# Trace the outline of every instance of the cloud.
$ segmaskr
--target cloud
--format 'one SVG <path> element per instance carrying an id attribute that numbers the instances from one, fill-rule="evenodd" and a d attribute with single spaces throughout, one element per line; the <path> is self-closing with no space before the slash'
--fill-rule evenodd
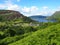
<path id="1" fill-rule="evenodd" d="M 36 6 L 27 7 L 25 6 L 23 7 L 17 4 L 13 3 L 13 1 L 11 0 L 6 0 L 4 1 L 5 3 L 0 4 L 0 9 L 1 9 L 14 10 L 19 11 L 26 16 L 39 15 L 43 15 L 45 16 L 48 15 L 46 16 L 51 15 L 56 11 L 60 11 L 60 6 L 55 9 L 51 9 L 47 6 L 40 7 L 40 8 Z M 21 1 L 19 0 L 18 0 L 16 1 Z"/>
<path id="2" fill-rule="evenodd" d="M 41 7 L 44 9 L 42 10 L 45 10 L 49 8 L 46 6 Z"/>
<path id="3" fill-rule="evenodd" d="M 4 2 L 6 3 L 0 4 L 0 9 L 2 9 L 13 10 L 19 11 L 20 10 L 20 6 L 16 4 L 13 3 L 12 0 L 5 0 Z"/>
<path id="4" fill-rule="evenodd" d="M 56 11 L 60 11 L 60 5 L 56 10 Z"/>
<path id="5" fill-rule="evenodd" d="M 32 6 L 31 9 L 31 11 L 37 11 L 38 9 L 38 7 L 34 6 Z"/>
<path id="6" fill-rule="evenodd" d="M 15 4 L 16 5 L 10 5 L 6 8 L 9 10 L 14 10 L 19 11 L 20 9 L 20 7 L 19 6 Z M 10 6 L 10 7 L 9 8 L 9 6 Z"/>
<path id="7" fill-rule="evenodd" d="M 26 7 L 22 8 L 22 13 L 25 15 L 29 16 L 34 15 L 34 13 L 39 9 L 35 6 L 31 6 L 33 7 Z"/>
<path id="8" fill-rule="evenodd" d="M 22 13 L 27 16 L 38 15 L 42 15 L 46 16 L 51 15 L 56 11 L 49 9 L 49 7 L 45 6 L 41 7 L 41 9 L 36 6 L 31 6 L 33 7 L 26 7 L 22 8 Z"/>
<path id="9" fill-rule="evenodd" d="M 26 7 L 22 8 L 22 11 L 25 13 L 29 13 L 30 12 L 30 8 Z"/>
<path id="10" fill-rule="evenodd" d="M 7 7 L 5 5 L 1 4 L 0 5 L 0 9 L 5 9 Z"/>
<path id="11" fill-rule="evenodd" d="M 43 6 L 41 11 L 40 12 L 41 15 L 47 15 L 51 14 L 51 10 L 52 12 L 51 8 L 50 10 L 48 6 Z"/>
<path id="12" fill-rule="evenodd" d="M 36 11 L 37 10 L 39 9 L 35 6 L 31 6 L 33 7 L 26 7 L 22 8 L 22 11 L 27 13 Z"/>

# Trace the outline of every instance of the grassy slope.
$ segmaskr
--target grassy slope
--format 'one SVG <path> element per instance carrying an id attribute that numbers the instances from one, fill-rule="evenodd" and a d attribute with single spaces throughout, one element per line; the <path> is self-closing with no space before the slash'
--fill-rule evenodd
<path id="1" fill-rule="evenodd" d="M 52 16 L 48 17 L 48 19 L 58 19 L 59 21 L 60 17 L 60 11 L 56 11 Z"/>
<path id="2" fill-rule="evenodd" d="M 56 24 L 58 25 L 54 25 L 45 29 L 41 30 L 39 30 L 35 32 L 31 35 L 21 40 L 14 42 L 16 43 L 8 44 L 11 45 L 60 45 L 60 24 Z"/>

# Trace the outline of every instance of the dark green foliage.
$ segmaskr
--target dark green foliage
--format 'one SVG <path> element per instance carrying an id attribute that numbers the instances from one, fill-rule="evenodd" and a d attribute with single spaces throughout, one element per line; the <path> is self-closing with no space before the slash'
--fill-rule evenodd
<path id="1" fill-rule="evenodd" d="M 0 39 L 1 41 L 0 41 L 1 42 L 0 45 L 6 45 L 17 41 L 27 37 L 28 36 L 32 34 L 31 32 L 35 32 L 42 29 L 44 29 L 52 25 L 56 25 L 57 23 L 40 23 L 40 26 L 29 26 L 29 23 L 19 23 L 19 22 L 16 22 L 17 20 L 15 20 L 15 22 L 13 21 L 11 22 L 11 21 L 10 22 L 8 21 L 8 22 L 0 22 L 0 32 L 2 33 L 0 34 Z M 30 43 L 32 43 L 32 45 L 35 43 L 36 43 L 36 41 L 35 40 L 33 40 L 34 42 L 33 43 L 30 41 Z M 52 37 L 52 35 L 51 36 L 49 36 L 49 39 Z M 41 35 L 43 37 L 45 36 L 43 34 Z M 14 37 L 19 36 L 17 38 L 14 38 Z M 28 24 L 28 26 L 24 24 Z M 35 38 L 37 40 L 37 38 L 38 36 Z M 51 29 L 53 29 L 53 27 Z M 25 35 L 27 33 L 27 35 Z M 28 33 L 30 33 L 29 35 Z M 38 44 L 39 42 L 37 42 Z M 54 29 L 54 30 L 56 30 Z M 16 22 L 16 23 L 15 22 Z M 35 23 L 36 24 L 36 23 Z M 25 26 L 24 26 L 25 25 Z M 37 33 L 36 34 L 37 34 Z M 39 36 L 40 37 L 40 36 Z M 39 40 L 39 39 L 38 40 Z M 53 44 L 54 44 L 54 43 Z"/>
<path id="2" fill-rule="evenodd" d="M 14 37 L 7 37 L 0 41 L 0 45 L 7 45 L 11 43 L 15 42 L 24 38 L 24 37 L 28 37 L 26 36 L 33 34 L 31 33 L 26 33 L 26 34 L 13 36 Z"/>
<path id="3" fill-rule="evenodd" d="M 27 26 L 29 27 L 24 27 L 24 31 L 25 33 L 32 32 L 36 31 L 38 29 L 31 26 Z"/>
<path id="4" fill-rule="evenodd" d="M 15 36 L 16 32 L 13 30 L 7 30 L 4 32 L 6 37 L 9 36 Z"/>
<path id="5" fill-rule="evenodd" d="M 27 37 L 23 39 L 18 41 L 8 45 L 60 45 L 60 24 L 56 24 L 58 25 L 54 25 L 48 28 L 41 30 L 39 30 L 35 32 L 31 35 L 30 35 Z"/>
<path id="6" fill-rule="evenodd" d="M 37 30 L 37 29 L 31 26 L 25 26 L 27 25 L 24 26 L 21 25 L 23 24 L 24 25 L 24 24 L 23 22 L 22 24 L 21 24 L 17 22 L 16 24 L 14 21 L 10 22 L 9 21 L 7 22 L 0 22 L 0 38 L 1 42 L 0 40 L 0 45 L 6 45 L 12 43 L 25 37 L 26 37 L 31 34 L 32 31 L 33 32 Z M 14 37 L 19 36 L 16 38 Z M 25 23 L 28 24 L 30 23 Z M 17 26 L 17 24 L 18 24 L 18 25 Z M 29 33 L 30 33 L 30 34 L 29 34 Z"/>

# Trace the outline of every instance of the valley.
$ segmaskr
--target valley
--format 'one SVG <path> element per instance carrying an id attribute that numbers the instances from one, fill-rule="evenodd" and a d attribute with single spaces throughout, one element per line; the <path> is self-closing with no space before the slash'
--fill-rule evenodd
<path id="1" fill-rule="evenodd" d="M 56 19 L 57 21 L 51 22 L 51 21 L 47 21 L 45 19 L 51 20 L 50 17 L 46 17 L 46 16 L 31 16 L 31 17 L 27 17 L 25 16 L 19 12 L 17 11 L 13 11 L 13 10 L 0 10 L 0 45 L 60 45 L 60 19 L 59 18 L 53 18 L 53 16 L 57 16 L 58 14 L 54 13 L 51 17 L 54 19 Z M 60 12 L 59 12 L 60 13 Z M 55 15 L 54 14 L 55 14 Z M 60 14 L 59 15 L 60 15 Z"/>

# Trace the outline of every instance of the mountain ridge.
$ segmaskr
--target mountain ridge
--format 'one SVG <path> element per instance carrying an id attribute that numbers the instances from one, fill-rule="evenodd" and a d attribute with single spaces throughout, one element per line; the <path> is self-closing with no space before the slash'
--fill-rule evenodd
<path id="1" fill-rule="evenodd" d="M 18 11 L 10 10 L 0 10 L 0 21 L 8 21 L 15 20 L 19 19 L 27 22 L 30 22 L 28 21 L 29 19 L 31 23 L 31 21 L 34 21 L 28 17 L 25 16 Z"/>

